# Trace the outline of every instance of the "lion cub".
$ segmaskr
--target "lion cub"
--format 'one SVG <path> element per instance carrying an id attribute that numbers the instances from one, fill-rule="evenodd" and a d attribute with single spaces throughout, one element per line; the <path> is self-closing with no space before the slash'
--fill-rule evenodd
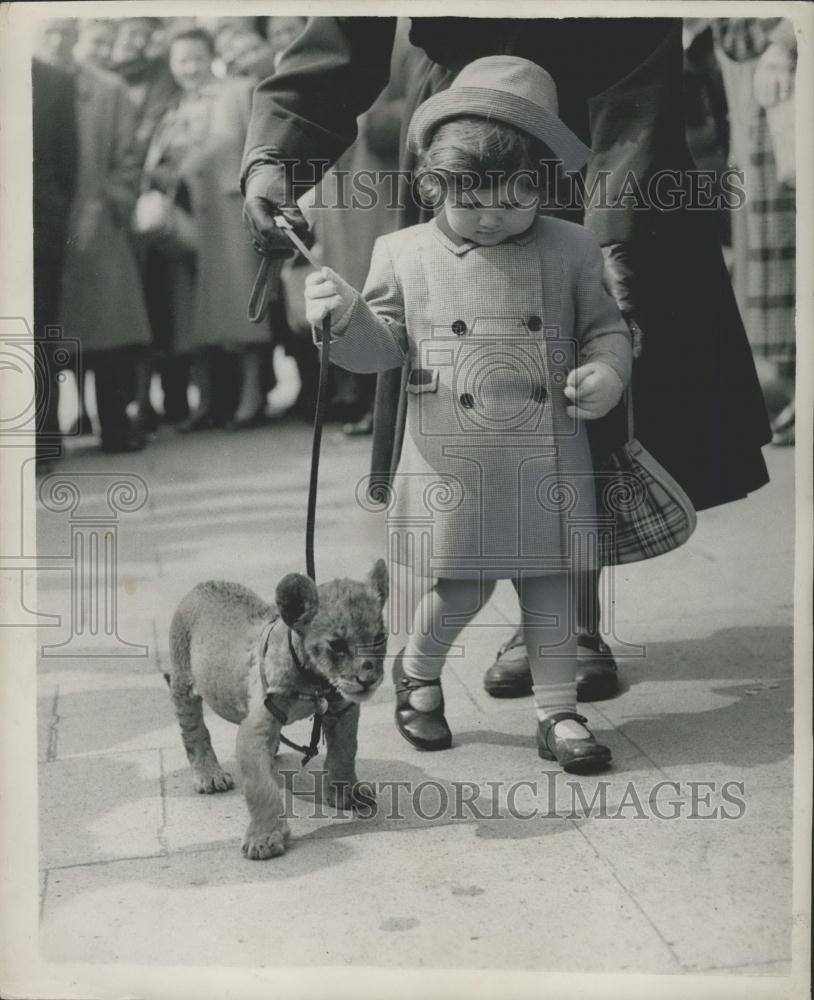
<path id="1" fill-rule="evenodd" d="M 210 581 L 196 586 L 179 605 L 170 627 L 171 672 L 166 674 L 197 792 L 222 792 L 234 787 L 232 777 L 222 769 L 214 753 L 202 709 L 203 700 L 222 717 L 238 725 L 237 752 L 250 819 L 241 848 L 249 859 L 265 859 L 283 854 L 289 835 L 282 794 L 272 765 L 283 725 L 322 711 L 326 745 L 327 799 L 343 808 L 372 805 L 372 790 L 359 788 L 355 770 L 359 703 L 368 699 L 382 682 L 385 635 L 382 611 L 389 590 L 385 561 L 378 560 L 365 583 L 340 578 L 318 586 L 301 574 L 288 574 L 278 584 L 273 605 L 265 602 L 252 591 L 236 583 Z"/>

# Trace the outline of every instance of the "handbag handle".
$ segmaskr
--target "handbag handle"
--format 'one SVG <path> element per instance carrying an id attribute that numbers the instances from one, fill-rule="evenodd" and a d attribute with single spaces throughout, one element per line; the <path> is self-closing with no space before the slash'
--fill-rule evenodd
<path id="1" fill-rule="evenodd" d="M 628 387 L 624 393 L 626 404 L 627 438 L 628 444 L 635 438 L 634 423 L 633 400 L 632 379 L 632 374 Z"/>

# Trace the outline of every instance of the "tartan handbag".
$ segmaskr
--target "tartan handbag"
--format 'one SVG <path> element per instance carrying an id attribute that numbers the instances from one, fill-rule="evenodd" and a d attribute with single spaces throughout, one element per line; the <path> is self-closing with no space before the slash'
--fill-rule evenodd
<path id="1" fill-rule="evenodd" d="M 690 499 L 678 483 L 653 457 L 635 437 L 633 427 L 632 392 L 627 390 L 627 415 L 628 439 L 624 445 L 611 452 L 597 467 L 595 473 L 601 561 L 605 565 L 620 565 L 645 560 L 672 551 L 685 543 L 696 529 L 697 515 Z"/>

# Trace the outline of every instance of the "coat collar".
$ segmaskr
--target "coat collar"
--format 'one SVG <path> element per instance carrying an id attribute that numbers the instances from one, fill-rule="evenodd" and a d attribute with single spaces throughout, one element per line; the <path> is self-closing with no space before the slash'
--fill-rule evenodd
<path id="1" fill-rule="evenodd" d="M 433 229 L 438 240 L 453 253 L 460 256 L 473 249 L 483 249 L 480 244 L 467 240 L 455 233 L 449 225 L 442 209 L 436 215 L 432 221 Z M 537 226 L 537 218 L 525 232 L 506 239 L 496 246 L 502 246 L 509 243 L 520 245 L 526 245 L 535 239 Z"/>

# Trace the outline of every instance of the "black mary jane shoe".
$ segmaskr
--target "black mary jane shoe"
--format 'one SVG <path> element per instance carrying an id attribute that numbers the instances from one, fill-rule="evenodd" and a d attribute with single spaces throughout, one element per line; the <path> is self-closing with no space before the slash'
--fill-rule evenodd
<path id="1" fill-rule="evenodd" d="M 610 748 L 597 743 L 593 735 L 583 738 L 560 737 L 555 734 L 556 723 L 565 720 L 574 720 L 586 726 L 587 719 L 575 712 L 562 711 L 553 714 L 542 721 L 538 721 L 537 736 L 538 755 L 543 759 L 557 761 L 565 771 L 571 773 L 586 774 L 605 769 L 610 763 L 612 756 Z"/>
<path id="2" fill-rule="evenodd" d="M 404 673 L 402 665 L 403 652 L 397 655 L 393 669 L 393 678 L 396 694 L 395 720 L 398 731 L 410 744 L 419 749 L 429 751 L 448 749 L 452 743 L 452 735 L 444 715 L 444 701 L 442 692 L 440 703 L 435 709 L 424 711 L 414 708 L 409 701 L 410 692 L 427 685 L 441 687 L 440 679 L 427 681 L 410 678 Z"/>

